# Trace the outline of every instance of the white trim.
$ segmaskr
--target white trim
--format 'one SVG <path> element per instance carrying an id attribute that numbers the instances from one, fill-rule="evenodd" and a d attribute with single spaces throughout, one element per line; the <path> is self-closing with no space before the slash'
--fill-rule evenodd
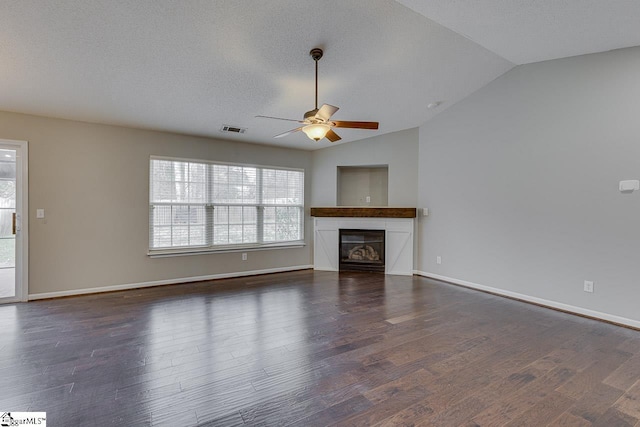
<path id="1" fill-rule="evenodd" d="M 136 289 L 148 287 L 177 284 L 192 282 L 241 277 L 301 270 L 312 269 L 314 265 L 301 265 L 297 266 L 282 267 L 259 270 L 225 273 L 211 275 L 180 278 L 127 284 L 115 285 L 101 287 L 43 293 L 29 294 L 29 300 L 34 300 L 63 297 L 126 290 Z"/>
<path id="2" fill-rule="evenodd" d="M 16 154 L 20 156 L 20 160 L 16 159 L 16 172 L 21 171 L 20 181 L 20 187 L 16 189 L 16 210 L 20 215 L 20 238 L 16 237 L 16 250 L 21 249 L 20 257 L 16 252 L 16 263 L 15 268 L 16 280 L 19 284 L 18 294 L 11 298 L 1 298 L 2 302 L 19 302 L 28 300 L 28 272 L 29 239 L 28 176 L 28 141 L 22 140 L 14 140 L 0 139 L 0 145 L 13 146 L 16 150 Z"/>
<path id="3" fill-rule="evenodd" d="M 181 256 L 199 255 L 221 253 L 247 252 L 278 249 L 282 249 L 301 248 L 307 245 L 302 241 L 297 243 L 293 243 L 289 242 L 280 244 L 267 244 L 259 246 L 241 246 L 222 248 L 217 249 L 205 248 L 201 249 L 193 248 L 184 249 L 180 250 L 176 249 L 166 249 L 148 250 L 147 255 L 151 258 L 172 257 Z"/>
<path id="4" fill-rule="evenodd" d="M 198 159 L 177 157 L 165 156 L 154 155 L 150 155 L 150 159 L 171 161 L 188 162 L 204 164 L 223 165 L 232 166 L 251 167 L 280 170 L 293 171 L 305 172 L 305 168 L 297 168 L 281 166 L 276 166 L 257 164 L 252 164 L 232 162 L 227 162 L 214 160 Z"/>
<path id="5" fill-rule="evenodd" d="M 414 274 L 462 286 L 516 299 L 572 313 L 610 322 L 635 328 L 640 329 L 640 321 L 575 306 L 518 293 L 462 280 L 423 271 L 414 270 Z"/>
<path id="6" fill-rule="evenodd" d="M 28 261 L 29 255 L 29 217 L 28 190 L 29 186 L 28 177 L 28 141 L 19 141 L 22 152 L 23 161 L 22 162 L 22 180 L 21 184 L 22 190 L 22 205 L 21 232 L 22 256 L 21 265 L 19 271 L 22 283 L 21 290 L 21 301 L 28 301 L 28 283 L 29 265 Z"/>

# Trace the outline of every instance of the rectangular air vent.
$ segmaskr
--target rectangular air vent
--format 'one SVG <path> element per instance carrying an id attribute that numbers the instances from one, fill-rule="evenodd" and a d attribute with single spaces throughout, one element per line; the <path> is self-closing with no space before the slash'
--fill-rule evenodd
<path id="1" fill-rule="evenodd" d="M 242 134 L 246 132 L 247 128 L 238 127 L 238 126 L 223 125 L 220 130 L 221 132 L 238 133 Z"/>

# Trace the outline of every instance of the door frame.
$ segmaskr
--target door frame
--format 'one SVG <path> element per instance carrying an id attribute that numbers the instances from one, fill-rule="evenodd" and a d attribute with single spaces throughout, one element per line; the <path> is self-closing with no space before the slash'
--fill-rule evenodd
<path id="1" fill-rule="evenodd" d="M 28 141 L 0 139 L 0 145 L 16 149 L 16 213 L 17 217 L 16 246 L 16 264 L 15 268 L 16 280 L 16 295 L 12 298 L 4 298 L 0 299 L 3 303 L 8 302 L 28 301 L 28 257 L 29 229 L 28 225 L 29 221 L 28 198 Z"/>

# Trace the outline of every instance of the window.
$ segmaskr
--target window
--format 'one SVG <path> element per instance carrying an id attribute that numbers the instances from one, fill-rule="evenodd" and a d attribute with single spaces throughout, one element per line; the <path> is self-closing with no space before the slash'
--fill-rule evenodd
<path id="1" fill-rule="evenodd" d="M 150 163 L 150 253 L 194 252 L 259 247 L 279 246 L 303 243 L 304 195 L 304 171 L 300 170 L 235 164 L 214 163 L 202 161 L 152 157 Z"/>

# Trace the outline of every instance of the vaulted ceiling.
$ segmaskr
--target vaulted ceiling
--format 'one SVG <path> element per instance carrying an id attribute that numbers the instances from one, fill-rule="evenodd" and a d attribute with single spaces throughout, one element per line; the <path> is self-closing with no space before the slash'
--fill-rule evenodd
<path id="1" fill-rule="evenodd" d="M 271 137 L 297 125 L 293 123 L 256 118 L 257 114 L 297 119 L 314 106 L 314 65 L 308 50 L 319 45 L 325 53 L 319 64 L 319 102 L 339 106 L 335 120 L 379 120 L 378 131 L 340 129 L 341 143 L 418 126 L 519 64 L 640 45 L 639 0 L 367 0 L 301 0 L 240 1 L 208 0 L 4 0 L 0 2 L 0 110 L 222 138 L 311 150 L 328 146 L 329 141 L 313 142 L 300 132 L 275 140 Z M 248 128 L 245 134 L 220 133 L 222 125 Z"/>

